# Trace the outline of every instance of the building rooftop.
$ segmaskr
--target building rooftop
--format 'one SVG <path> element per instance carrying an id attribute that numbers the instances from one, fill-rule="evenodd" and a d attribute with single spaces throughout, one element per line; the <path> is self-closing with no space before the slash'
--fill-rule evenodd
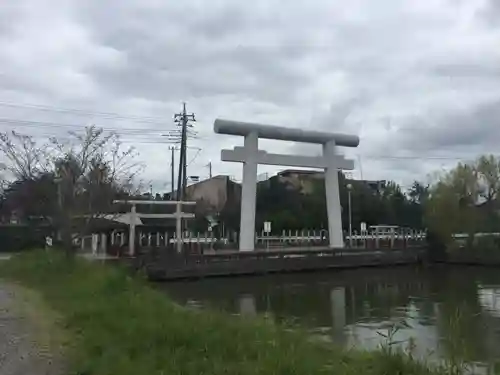
<path id="1" fill-rule="evenodd" d="M 290 169 L 286 169 L 288 170 L 284 170 L 277 173 L 277 175 L 281 176 L 285 176 L 291 174 L 300 174 L 307 175 L 322 174 L 325 172 L 318 170 L 306 170 Z"/>

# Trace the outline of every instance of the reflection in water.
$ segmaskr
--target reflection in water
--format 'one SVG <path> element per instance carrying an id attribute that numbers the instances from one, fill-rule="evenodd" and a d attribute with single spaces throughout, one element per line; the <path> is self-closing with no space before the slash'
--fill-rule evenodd
<path id="1" fill-rule="evenodd" d="M 239 296 L 239 313 L 242 315 L 247 315 L 254 316 L 258 313 L 257 312 L 255 304 L 255 299 L 253 295 L 246 294 L 244 295 Z"/>
<path id="2" fill-rule="evenodd" d="M 277 321 L 296 320 L 314 334 L 348 347 L 376 348 L 389 340 L 383 336 L 391 335 L 390 340 L 399 342 L 404 347 L 412 346 L 414 355 L 436 359 L 454 356 L 469 361 L 485 363 L 500 357 L 500 273 L 495 270 L 466 267 L 455 268 L 438 266 L 425 269 L 402 267 L 387 269 L 365 269 L 307 274 L 296 274 L 243 278 L 208 279 L 194 282 L 170 283 L 161 286 L 174 298 L 183 303 L 196 306 L 210 306 L 247 316 L 252 316 L 258 313 L 270 313 Z"/>
<path id="3" fill-rule="evenodd" d="M 479 292 L 479 301 L 484 310 L 488 311 L 492 316 L 500 318 L 500 288 L 493 288 L 483 287 Z"/>
<path id="4" fill-rule="evenodd" d="M 332 335 L 333 341 L 343 344 L 344 342 L 344 329 L 346 325 L 346 306 L 345 291 L 345 287 L 336 287 L 331 290 L 330 295 L 331 306 L 332 316 Z"/>

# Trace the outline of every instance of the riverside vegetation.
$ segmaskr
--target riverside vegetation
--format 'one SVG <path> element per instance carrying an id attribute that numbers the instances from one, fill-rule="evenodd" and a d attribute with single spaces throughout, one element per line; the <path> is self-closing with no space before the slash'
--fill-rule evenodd
<path id="1" fill-rule="evenodd" d="M 453 364 L 431 368 L 413 358 L 410 351 L 394 349 L 390 337 L 382 348 L 376 352 L 349 351 L 324 343 L 315 341 L 299 328 L 290 329 L 276 324 L 269 318 L 245 318 L 209 310 L 197 310 L 179 305 L 152 288 L 140 276 L 131 276 L 128 271 L 119 267 L 70 257 L 55 251 L 35 251 L 18 255 L 0 265 L 0 277 L 18 282 L 40 293 L 48 304 L 63 317 L 61 327 L 69 338 L 65 351 L 71 374 L 101 375 L 154 374 L 380 374 L 459 374 L 463 367 Z"/>

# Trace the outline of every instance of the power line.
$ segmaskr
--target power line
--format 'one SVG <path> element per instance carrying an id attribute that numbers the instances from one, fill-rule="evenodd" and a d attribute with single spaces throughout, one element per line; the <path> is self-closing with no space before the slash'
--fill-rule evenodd
<path id="1" fill-rule="evenodd" d="M 124 135 L 118 134 L 120 143 L 129 143 L 152 144 L 175 144 L 175 142 L 161 138 L 155 138 L 150 135 L 146 134 L 142 135 Z M 54 138 L 58 140 L 67 140 L 76 139 L 67 134 L 59 135 L 44 133 L 39 133 L 34 135 L 30 135 L 31 138 L 41 140 L 45 139 Z"/>
<path id="2" fill-rule="evenodd" d="M 194 162 L 201 152 L 203 150 L 200 148 L 198 148 L 197 151 L 193 157 L 187 164 L 187 166 L 189 166 Z"/>
<path id="3" fill-rule="evenodd" d="M 23 127 L 34 127 L 38 128 L 42 127 L 49 128 L 64 128 L 80 130 L 85 130 L 86 125 L 81 125 L 64 123 L 54 122 L 37 121 L 33 120 L 24 120 L 8 118 L 0 118 L 0 124 L 3 123 L 10 124 Z M 110 127 L 102 127 L 98 126 L 106 131 L 135 132 L 139 133 L 148 132 L 158 132 L 158 135 L 161 135 L 157 128 L 130 128 L 126 127 L 122 128 Z"/>
<path id="4" fill-rule="evenodd" d="M 151 136 L 146 134 L 144 135 L 126 135 L 123 138 L 122 135 L 118 134 L 120 143 L 127 144 L 147 144 L 168 145 L 177 144 L 177 142 L 163 138 L 151 138 Z M 34 139 L 42 139 L 55 138 L 62 141 L 68 141 L 74 139 L 69 135 L 64 134 L 63 136 L 55 134 L 40 133 L 30 136 Z M 198 150 L 200 148 L 193 146 L 188 146 L 187 149 L 194 149 Z"/>
<path id="5" fill-rule="evenodd" d="M 97 127 L 106 131 L 113 132 L 120 136 L 120 140 L 125 143 L 154 144 L 164 144 L 181 143 L 182 139 L 182 132 L 177 129 L 171 130 L 166 134 L 162 134 L 157 128 L 136 128 L 126 127 L 122 128 L 110 127 Z M 86 126 L 82 125 L 54 122 L 49 122 L 30 120 L 24 120 L 8 118 L 0 118 L 0 125 L 3 124 L 15 125 L 15 129 L 8 130 L 15 130 L 20 127 L 34 128 L 43 130 L 68 129 L 68 131 L 84 131 Z M 454 156 L 450 155 L 442 156 L 422 156 L 400 155 L 383 155 L 357 154 L 357 158 L 365 158 L 379 160 L 462 160 L 477 157 L 477 155 L 468 155 Z M 59 134 L 43 132 L 31 135 L 33 138 L 48 137 L 56 137 L 61 139 L 68 138 Z M 189 123 L 186 129 L 186 135 L 188 139 L 193 138 L 198 139 L 197 133 L 189 129 Z M 158 139 L 150 138 L 157 135 Z M 127 137 L 132 139 L 121 138 Z M 147 137 L 146 140 L 141 138 Z"/>
<path id="6" fill-rule="evenodd" d="M 466 155 L 460 156 L 409 156 L 387 155 L 371 155 L 361 154 L 357 156 L 364 158 L 384 160 L 388 159 L 401 160 L 459 160 L 472 158 L 477 157 L 472 155 L 464 156 Z"/>
<path id="7" fill-rule="evenodd" d="M 143 122 L 147 123 L 160 124 L 164 123 L 162 119 L 149 116 L 129 115 L 125 115 L 114 112 L 91 111 L 87 110 L 71 108 L 66 108 L 44 105 L 28 103 L 14 103 L 10 102 L 0 101 L 0 106 L 7 107 L 19 108 L 28 109 L 33 109 L 43 111 L 63 113 L 69 113 L 82 116 L 93 116 L 104 117 L 109 119 L 124 120 L 130 120 L 138 122 Z"/>

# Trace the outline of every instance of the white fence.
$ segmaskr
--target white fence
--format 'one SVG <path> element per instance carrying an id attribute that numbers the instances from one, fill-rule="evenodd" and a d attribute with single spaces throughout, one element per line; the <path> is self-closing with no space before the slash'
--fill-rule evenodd
<path id="1" fill-rule="evenodd" d="M 344 235 L 344 241 L 347 247 L 357 248 L 400 247 L 423 245 L 426 239 L 426 232 L 413 230 L 397 230 L 392 233 L 384 233 L 368 232 L 360 233 L 354 232 L 352 236 Z M 328 234 L 326 230 L 303 230 L 301 231 L 283 231 L 281 235 L 261 233 L 255 235 L 256 248 L 264 249 L 271 248 L 281 248 L 298 246 L 303 247 L 328 246 Z M 107 234 L 94 234 L 76 239 L 75 243 L 80 247 L 82 253 L 105 254 L 109 247 L 127 247 L 128 239 L 128 232 L 113 232 L 108 240 Z M 182 242 L 194 250 L 218 247 L 237 249 L 237 236 L 215 238 L 211 232 L 199 233 L 184 232 Z M 154 233 L 148 233 L 138 232 L 137 239 L 139 246 L 160 248 L 174 246 L 177 242 L 174 232 Z M 464 242 L 470 234 L 464 233 L 457 233 L 452 236 L 458 242 Z M 500 233 L 475 233 L 474 237 L 500 237 Z"/>
<path id="2" fill-rule="evenodd" d="M 360 233 L 354 232 L 352 236 L 344 235 L 344 241 L 347 247 L 366 248 L 383 246 L 386 247 L 402 247 L 414 244 L 419 244 L 425 241 L 426 235 L 425 231 L 401 230 L 390 233 L 366 232 Z M 328 232 L 324 230 L 298 230 L 296 231 L 283 231 L 281 235 L 261 233 L 256 233 L 255 238 L 256 248 L 274 248 L 300 246 L 305 247 L 328 246 Z M 75 241 L 84 253 L 100 254 L 106 253 L 109 247 L 115 248 L 123 248 L 128 246 L 128 233 L 121 231 L 111 232 L 109 240 L 107 234 L 93 234 Z M 237 249 L 237 236 L 228 236 L 224 238 L 215 238 L 212 232 L 197 233 L 185 232 L 181 241 L 191 248 L 208 248 L 219 247 Z M 174 232 L 161 232 L 148 233 L 139 231 L 136 236 L 137 244 L 142 247 L 170 247 L 177 243 Z"/>
<path id="3" fill-rule="evenodd" d="M 477 233 L 473 234 L 475 238 L 476 237 L 500 237 L 500 233 L 496 232 L 486 233 L 479 232 L 481 233 Z M 456 239 L 464 239 L 469 237 L 469 234 L 465 233 L 456 233 L 458 234 L 453 234 L 452 237 Z"/>

